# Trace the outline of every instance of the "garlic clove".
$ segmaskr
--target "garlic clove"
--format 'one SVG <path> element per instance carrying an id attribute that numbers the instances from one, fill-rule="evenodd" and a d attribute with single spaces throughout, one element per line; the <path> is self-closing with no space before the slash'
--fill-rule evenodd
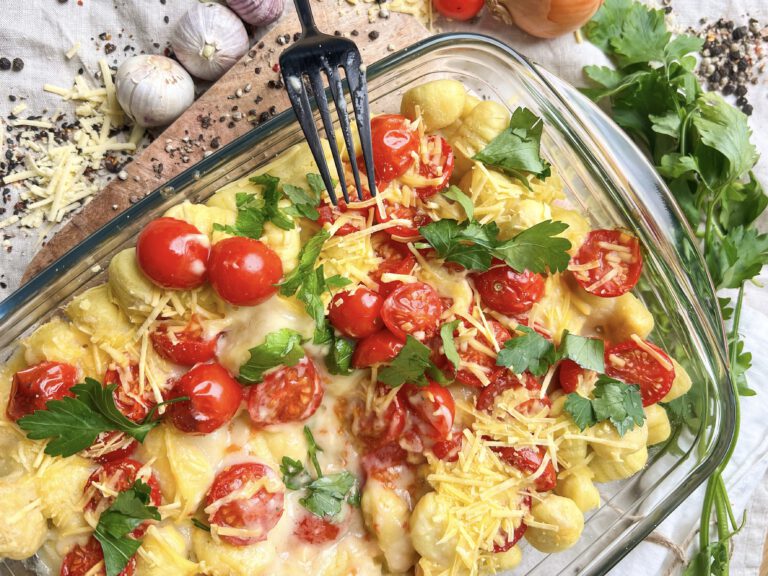
<path id="1" fill-rule="evenodd" d="M 185 69 L 175 61 L 167 57 L 156 55 L 138 55 L 128 59 L 121 64 L 115 78 L 116 95 L 121 108 L 140 126 L 149 127 L 165 126 L 177 119 L 194 102 L 194 82 Z"/>
<path id="2" fill-rule="evenodd" d="M 227 4 L 232 10 L 238 14 L 243 21 L 255 26 L 264 26 L 270 24 L 278 19 L 282 13 L 284 8 L 284 0 L 227 0 Z"/>
<path id="3" fill-rule="evenodd" d="M 171 45 L 177 58 L 190 73 L 199 78 L 210 81 L 217 80 L 245 54 L 249 47 L 249 38 L 244 26 L 236 14 L 223 5 L 212 3 L 195 3 L 179 21 L 171 41 Z"/>

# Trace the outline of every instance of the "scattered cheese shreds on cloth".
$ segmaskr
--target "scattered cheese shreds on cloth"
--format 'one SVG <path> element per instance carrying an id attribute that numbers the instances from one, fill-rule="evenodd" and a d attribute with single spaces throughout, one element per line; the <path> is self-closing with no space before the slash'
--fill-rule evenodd
<path id="1" fill-rule="evenodd" d="M 114 85 L 111 80 L 112 73 L 104 60 L 99 65 L 102 86 L 94 87 L 81 75 L 76 76 L 71 89 L 47 84 L 41 88 L 47 92 L 61 96 L 65 103 L 72 103 L 72 113 L 64 113 L 59 109 L 49 116 L 31 115 L 22 118 L 12 114 L 7 121 L 0 120 L 0 150 L 2 154 L 0 166 L 0 185 L 10 187 L 10 191 L 18 196 L 13 213 L 0 221 L 0 230 L 12 226 L 41 229 L 40 234 L 41 239 L 66 217 L 88 203 L 94 194 L 98 192 L 140 146 L 144 136 L 143 129 L 131 126 L 129 120 L 117 103 Z M 14 110 L 25 111 L 20 105 Z"/>
<path id="2" fill-rule="evenodd" d="M 412 15 L 418 19 L 428 29 L 432 30 L 434 18 L 432 10 L 431 0 L 393 0 L 386 2 L 378 2 L 378 0 L 344 0 L 346 4 L 354 6 L 369 4 L 368 11 L 368 20 L 372 23 L 376 21 L 380 18 L 387 18 L 389 12 L 394 12 Z"/>

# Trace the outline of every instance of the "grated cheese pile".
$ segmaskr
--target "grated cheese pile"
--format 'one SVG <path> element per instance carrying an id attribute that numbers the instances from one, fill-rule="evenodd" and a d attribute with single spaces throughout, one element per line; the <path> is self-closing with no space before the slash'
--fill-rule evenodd
<path id="1" fill-rule="evenodd" d="M 131 127 L 117 100 L 111 72 L 104 59 L 99 62 L 102 85 L 94 88 L 82 75 L 77 75 L 70 89 L 46 84 L 43 89 L 74 105 L 75 121 L 67 122 L 67 116 L 59 110 L 47 117 L 37 116 L 15 117 L 26 110 L 26 104 L 17 105 L 6 125 L 0 120 L 0 157 L 9 159 L 7 172 L 0 172 L 0 182 L 5 185 L 14 184 L 22 209 L 0 221 L 0 229 L 13 225 L 31 228 L 42 228 L 41 238 L 69 214 L 86 204 L 107 180 L 108 173 L 105 161 L 108 152 L 134 153 L 140 145 L 145 131 L 137 126 Z"/>

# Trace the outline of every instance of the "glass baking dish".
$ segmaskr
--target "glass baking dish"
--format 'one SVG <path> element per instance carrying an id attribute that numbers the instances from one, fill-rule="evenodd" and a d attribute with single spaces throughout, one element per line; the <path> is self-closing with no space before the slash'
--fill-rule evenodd
<path id="1" fill-rule="evenodd" d="M 544 155 L 559 169 L 570 200 L 602 227 L 622 226 L 637 234 L 646 250 L 644 274 L 636 293 L 654 313 L 658 324 L 651 337 L 683 362 L 693 379 L 696 410 L 709 413 L 709 427 L 679 429 L 673 440 L 651 453 L 648 466 L 633 478 L 600 486 L 603 507 L 589 515 L 581 542 L 564 553 L 544 555 L 525 545 L 523 563 L 514 574 L 544 575 L 563 574 L 597 575 L 606 573 L 703 482 L 722 459 L 733 435 L 735 403 L 726 370 L 724 335 L 714 291 L 692 235 L 670 193 L 642 154 L 599 109 L 572 87 L 545 72 L 502 43 L 480 35 L 461 33 L 435 36 L 395 53 L 367 68 L 372 112 L 398 111 L 401 94 L 414 85 L 441 77 L 456 78 L 478 97 L 495 99 L 513 108 L 523 104 L 545 119 Z M 87 287 L 104 281 L 106 267 L 112 255 L 134 242 L 138 229 L 173 205 L 187 199 L 200 203 L 226 183 L 242 177 L 304 139 L 290 109 L 251 131 L 178 176 L 128 209 L 0 304 L 0 361 L 5 361 L 23 336 L 57 313 L 63 303 Z M 0 574 L 33 574 L 19 562 L 0 563 Z"/>

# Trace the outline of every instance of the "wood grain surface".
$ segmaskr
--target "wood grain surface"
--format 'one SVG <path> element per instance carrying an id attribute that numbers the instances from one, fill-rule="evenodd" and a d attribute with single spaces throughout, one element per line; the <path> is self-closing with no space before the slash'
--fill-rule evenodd
<path id="1" fill-rule="evenodd" d="M 291 45 L 300 28 L 295 12 L 287 9 L 278 25 L 267 33 L 240 61 L 212 86 L 175 122 L 162 133 L 125 168 L 127 180 L 113 180 L 99 193 L 52 238 L 45 244 L 28 265 L 22 281 L 26 281 L 139 199 L 203 158 L 206 151 L 218 149 L 289 106 L 288 98 L 281 84 L 277 64 L 280 52 Z M 406 47 L 430 34 L 413 16 L 391 12 L 388 19 L 369 22 L 368 5 L 340 8 L 329 2 L 313 2 L 316 22 L 320 29 L 328 34 L 340 33 L 356 41 L 365 63 L 373 63 L 391 51 Z"/>

